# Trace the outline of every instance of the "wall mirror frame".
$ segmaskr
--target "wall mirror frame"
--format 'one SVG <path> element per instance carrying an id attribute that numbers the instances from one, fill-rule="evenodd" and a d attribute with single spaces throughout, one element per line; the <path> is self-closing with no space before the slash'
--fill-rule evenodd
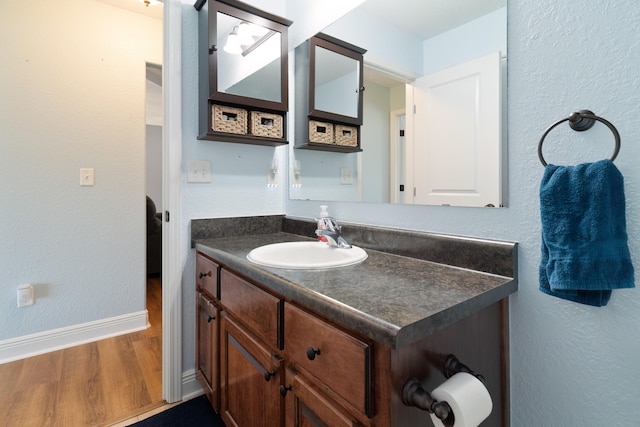
<path id="1" fill-rule="evenodd" d="M 322 119 L 354 125 L 362 125 L 363 99 L 364 88 L 363 83 L 363 55 L 366 50 L 323 33 L 319 33 L 309 40 L 309 111 L 308 115 L 315 118 Z M 351 69 L 349 73 L 355 68 L 356 82 L 351 82 L 352 89 L 358 99 L 353 114 L 341 114 L 337 112 L 339 106 L 330 107 L 326 104 L 320 105 L 318 90 L 322 83 L 323 74 L 327 74 L 331 68 L 346 71 L 344 67 L 336 66 L 336 61 L 348 61 L 346 67 Z M 324 56 L 325 61 L 320 61 L 319 57 L 323 51 L 327 52 Z M 333 62 L 330 64 L 321 64 L 329 61 Z"/>
<path id="2" fill-rule="evenodd" d="M 318 33 L 295 49 L 295 111 L 296 123 L 295 148 L 308 150 L 347 153 L 360 152 L 360 126 L 363 120 L 363 103 L 364 99 L 363 70 L 365 49 L 359 47 L 322 33 Z"/>
<path id="3" fill-rule="evenodd" d="M 368 49 L 364 59 L 364 82 L 363 123 L 359 130 L 362 151 L 353 153 L 337 153 L 290 149 L 290 176 L 289 199 L 305 200 L 473 207 L 506 207 L 508 203 L 507 166 L 507 2 L 503 0 L 463 0 L 464 10 L 440 0 L 419 2 L 365 0 L 362 4 L 322 30 L 322 33 Z M 435 96 L 443 95 L 447 93 L 460 94 L 456 100 L 456 107 L 435 111 Z M 476 61 L 491 56 L 491 80 L 483 70 L 479 75 Z M 301 143 L 296 129 L 295 149 Z M 481 94 L 482 102 L 475 102 L 475 94 Z M 446 107 L 454 104 L 438 97 Z M 296 55 L 296 84 L 298 79 L 298 63 Z M 296 124 L 302 119 L 296 109 Z M 475 86 L 490 81 L 490 86 Z M 492 105 L 487 110 L 485 99 Z M 445 144 L 435 144 L 436 138 Z"/>
<path id="4" fill-rule="evenodd" d="M 210 0 L 205 3 L 201 1 L 194 6 L 199 12 L 199 97 L 200 113 L 199 139 L 262 145 L 277 145 L 286 144 L 286 113 L 288 109 L 288 29 L 292 21 L 235 0 Z M 225 46 L 231 33 L 237 34 L 239 27 L 244 25 L 258 28 L 258 34 L 254 35 L 251 44 L 243 45 L 241 51 L 234 53 L 225 52 Z M 275 122 L 280 133 L 274 133 L 265 127 L 261 129 L 261 124 L 272 126 Z M 217 117 L 229 121 L 229 126 L 218 126 Z"/>

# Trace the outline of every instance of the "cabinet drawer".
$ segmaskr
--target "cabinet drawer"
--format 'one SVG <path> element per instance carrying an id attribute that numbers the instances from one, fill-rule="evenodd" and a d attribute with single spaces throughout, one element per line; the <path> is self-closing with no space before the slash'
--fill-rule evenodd
<path id="1" fill-rule="evenodd" d="M 284 341 L 286 354 L 296 365 L 306 370 L 357 409 L 368 416 L 372 416 L 372 347 L 368 344 L 310 314 L 287 303 L 284 312 Z"/>
<path id="2" fill-rule="evenodd" d="M 196 259 L 196 286 L 201 289 L 214 298 L 219 298 L 218 279 L 219 266 L 214 262 L 198 252 Z"/>
<path id="3" fill-rule="evenodd" d="M 275 348 L 282 349 L 282 335 L 281 330 L 283 301 L 276 297 L 262 290 L 245 280 L 222 268 L 220 275 L 221 279 L 220 294 L 221 303 L 233 316 L 237 320 L 246 326 L 268 345 Z"/>

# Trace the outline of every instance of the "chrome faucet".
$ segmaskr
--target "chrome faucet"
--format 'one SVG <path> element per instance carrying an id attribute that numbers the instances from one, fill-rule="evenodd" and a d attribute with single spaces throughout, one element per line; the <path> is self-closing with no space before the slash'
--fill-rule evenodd
<path id="1" fill-rule="evenodd" d="M 327 228 L 325 229 L 317 229 L 314 233 L 318 236 L 324 236 L 327 240 L 328 244 L 331 246 L 347 249 L 353 247 L 341 236 L 341 227 L 333 217 L 325 217 L 323 219 Z"/>

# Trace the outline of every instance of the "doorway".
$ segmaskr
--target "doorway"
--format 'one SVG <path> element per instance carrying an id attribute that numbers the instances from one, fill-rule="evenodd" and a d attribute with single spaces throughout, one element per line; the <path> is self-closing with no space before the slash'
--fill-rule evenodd
<path id="1" fill-rule="evenodd" d="M 147 213 L 146 220 L 147 224 L 146 247 L 146 307 L 150 328 L 156 331 L 155 336 L 161 343 L 162 331 L 162 252 L 163 248 L 162 231 L 162 208 L 163 204 L 162 195 L 162 128 L 163 120 L 162 97 L 162 65 L 146 62 L 145 83 L 145 173 L 146 207 Z M 161 349 L 160 345 L 155 357 L 159 357 L 162 364 Z M 158 383 L 162 383 L 161 372 Z"/>

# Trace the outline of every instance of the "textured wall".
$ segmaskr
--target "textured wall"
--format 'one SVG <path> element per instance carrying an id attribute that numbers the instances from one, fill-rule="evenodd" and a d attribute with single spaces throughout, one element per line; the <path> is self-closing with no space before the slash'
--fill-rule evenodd
<path id="1" fill-rule="evenodd" d="M 575 110 L 587 108 L 613 122 L 622 135 L 622 148 L 616 164 L 624 176 L 627 201 L 627 222 L 633 262 L 640 272 L 640 200 L 638 196 L 640 176 L 637 160 L 640 156 L 640 107 L 638 101 L 640 90 L 640 46 L 638 32 L 640 25 L 640 7 L 635 0 L 609 2 L 540 0 L 535 2 L 508 1 L 509 72 L 508 81 L 509 207 L 505 209 L 488 209 L 329 203 L 330 211 L 341 220 L 363 223 L 519 241 L 519 291 L 511 299 L 511 347 L 512 425 L 516 427 L 560 426 L 636 426 L 640 417 L 640 366 L 637 361 L 640 348 L 640 290 L 615 290 L 609 305 L 603 308 L 593 308 L 553 298 L 538 292 L 537 268 L 540 258 L 540 229 L 538 187 L 543 170 L 536 153 L 538 140 L 547 127 Z M 584 134 L 558 129 L 545 143 L 547 161 L 559 163 L 574 163 L 599 159 L 610 155 L 614 139 L 607 130 L 598 126 Z M 317 213 L 319 202 L 287 201 L 286 214 L 310 217 Z"/>
<path id="2" fill-rule="evenodd" d="M 144 203 L 145 89 L 145 61 L 162 63 L 161 22 L 99 2 L 78 0 L 33 3 L 11 0 L 0 2 L 0 78 L 0 340 L 145 310 L 145 207 Z M 16 309 L 16 287 L 23 283 L 35 284 L 36 306 Z M 81 167 L 95 167 L 95 187 L 83 187 L 79 184 Z"/>
<path id="3" fill-rule="evenodd" d="M 447 233 L 513 240 L 519 243 L 519 292 L 511 298 L 512 425 L 516 427 L 560 426 L 636 426 L 640 417 L 639 365 L 635 362 L 640 351 L 640 293 L 636 290 L 615 290 L 609 305 L 603 308 L 588 307 L 550 297 L 537 291 L 537 266 L 540 259 L 540 233 L 538 186 L 543 170 L 536 153 L 537 142 L 546 127 L 577 109 L 588 108 L 614 122 L 622 136 L 622 149 L 616 164 L 625 177 L 628 228 L 633 261 L 639 270 L 640 202 L 638 195 L 640 172 L 635 163 L 640 156 L 639 105 L 640 82 L 637 73 L 640 62 L 638 35 L 640 8 L 635 0 L 608 2 L 540 0 L 536 2 L 508 2 L 509 60 L 509 209 L 493 209 L 329 203 L 331 212 L 341 220 Z M 194 48 L 195 43 L 195 17 L 185 3 L 183 26 L 184 155 L 186 159 L 211 158 L 214 163 L 214 185 L 186 184 L 183 190 L 184 227 L 188 237 L 188 218 L 279 213 L 286 189 L 273 198 L 262 187 L 262 173 L 247 171 L 241 157 L 261 168 L 274 153 L 264 154 L 261 147 L 246 148 L 239 145 L 195 141 L 196 93 Z M 605 130 L 595 128 L 582 135 L 560 129 L 548 141 L 548 161 L 573 163 L 594 160 L 610 155 L 613 137 Z M 193 265 L 190 257 L 185 268 L 184 291 L 185 369 L 193 366 Z M 286 201 L 283 208 L 287 214 L 308 217 L 316 215 L 320 202 Z"/>

